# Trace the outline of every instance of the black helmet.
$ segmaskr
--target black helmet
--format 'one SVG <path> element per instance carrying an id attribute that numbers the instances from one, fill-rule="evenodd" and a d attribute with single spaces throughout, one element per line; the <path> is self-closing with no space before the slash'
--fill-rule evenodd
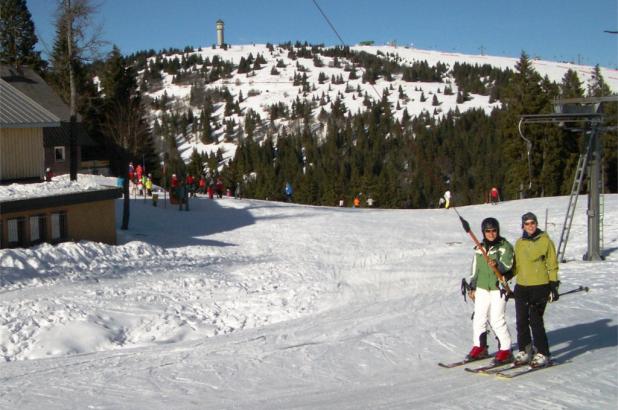
<path id="1" fill-rule="evenodd" d="M 497 234 L 499 237 L 500 233 L 500 228 L 498 220 L 492 217 L 488 217 L 490 218 L 487 218 L 482 221 L 481 228 L 483 232 L 488 229 L 496 229 Z"/>
<path id="2" fill-rule="evenodd" d="M 528 212 L 523 215 L 522 216 L 522 229 L 526 221 L 533 221 L 537 224 L 538 224 L 538 220 L 535 214 L 531 212 Z"/>

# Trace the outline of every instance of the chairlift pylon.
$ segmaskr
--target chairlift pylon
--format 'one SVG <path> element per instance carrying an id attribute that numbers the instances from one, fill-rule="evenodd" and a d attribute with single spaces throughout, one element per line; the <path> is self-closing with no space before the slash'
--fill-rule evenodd
<path id="1" fill-rule="evenodd" d="M 522 129 L 524 118 L 520 118 L 519 124 L 518 125 L 518 129 L 520 137 L 526 142 L 527 152 L 527 157 L 529 176 L 529 182 L 528 189 L 530 190 L 532 187 L 532 169 L 531 158 L 532 142 L 524 136 Z"/>

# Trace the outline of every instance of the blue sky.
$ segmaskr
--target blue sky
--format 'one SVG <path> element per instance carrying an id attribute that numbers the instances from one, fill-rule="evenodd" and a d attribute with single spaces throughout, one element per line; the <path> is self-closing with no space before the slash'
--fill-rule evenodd
<path id="1" fill-rule="evenodd" d="M 346 44 L 352 45 L 364 40 L 373 40 L 377 45 L 394 41 L 399 45 L 413 45 L 418 48 L 473 54 L 519 57 L 522 50 L 534 57 L 614 68 L 618 68 L 618 35 L 605 33 L 604 30 L 618 31 L 618 0 L 441 0 L 316 0 Z M 139 50 L 192 46 L 199 47 L 212 45 L 216 41 L 215 22 L 221 18 L 225 23 L 225 41 L 230 44 L 275 43 L 298 40 L 329 45 L 342 44 L 311 0 L 92 0 L 101 4 L 97 18 L 103 27 L 103 39 L 115 44 L 126 54 Z M 55 34 L 53 27 L 55 0 L 26 0 L 41 40 L 37 49 L 52 48 Z"/>

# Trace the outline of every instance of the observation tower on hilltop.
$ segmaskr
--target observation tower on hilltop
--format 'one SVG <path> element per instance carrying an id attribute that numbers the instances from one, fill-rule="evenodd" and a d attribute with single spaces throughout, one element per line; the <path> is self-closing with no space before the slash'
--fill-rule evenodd
<path id="1" fill-rule="evenodd" d="M 220 19 L 216 21 L 217 41 L 217 47 L 222 48 L 224 44 L 224 22 Z"/>

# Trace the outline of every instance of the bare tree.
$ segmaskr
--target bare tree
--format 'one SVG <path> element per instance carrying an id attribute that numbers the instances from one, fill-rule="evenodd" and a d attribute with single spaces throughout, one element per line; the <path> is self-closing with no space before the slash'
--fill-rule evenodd
<path id="1" fill-rule="evenodd" d="M 103 126 L 105 134 L 113 141 L 115 146 L 119 148 L 119 154 L 122 158 L 121 164 L 127 164 L 131 154 L 135 155 L 139 150 L 144 140 L 148 137 L 150 130 L 143 116 L 143 107 L 141 107 L 141 100 L 137 97 L 133 97 L 128 103 L 119 101 L 114 101 L 109 108 Z M 122 230 L 128 230 L 130 213 L 129 188 L 129 180 L 125 175 L 123 185 L 124 196 L 123 209 Z"/>
<path id="2" fill-rule="evenodd" d="M 77 109 L 77 88 L 75 78 L 76 64 L 94 58 L 103 43 L 100 39 L 101 26 L 93 23 L 94 17 L 99 7 L 90 0 L 59 0 L 57 24 L 59 34 L 65 32 L 67 44 L 66 63 L 69 73 L 70 95 L 70 126 L 69 130 L 70 150 L 70 180 L 77 180 L 77 146 L 75 128 Z"/>

